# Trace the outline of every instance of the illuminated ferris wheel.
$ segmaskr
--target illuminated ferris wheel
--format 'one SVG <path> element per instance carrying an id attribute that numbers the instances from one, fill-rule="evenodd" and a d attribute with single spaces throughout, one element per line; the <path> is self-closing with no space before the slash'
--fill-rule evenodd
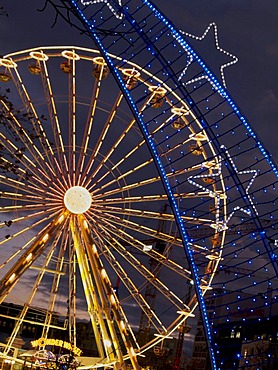
<path id="1" fill-rule="evenodd" d="M 2 354 L 7 356 L 28 317 L 28 311 L 35 308 L 44 314 L 40 339 L 36 342 L 38 349 L 43 350 L 51 343 L 54 328 L 69 345 L 69 350 L 78 355 L 77 321 L 90 319 L 98 356 L 85 366 L 124 369 L 128 364 L 134 369 L 140 369 L 140 357 L 146 355 L 150 349 L 163 352 L 163 342 L 176 335 L 194 315 L 199 305 L 211 364 L 215 368 L 214 342 L 211 336 L 211 320 L 218 318 L 208 316 L 205 296 L 211 290 L 227 297 L 237 284 L 250 295 L 253 287 L 247 276 L 238 274 L 251 261 L 265 277 L 255 284 L 263 289 L 275 280 L 277 267 L 271 256 L 275 253 L 276 211 L 271 205 L 275 200 L 276 169 L 270 158 L 226 92 L 170 23 L 148 1 L 127 1 L 124 5 L 119 1 L 83 2 L 65 1 L 63 5 L 66 11 L 81 21 L 75 27 L 84 29 L 95 41 L 97 49 L 77 47 L 41 47 L 5 55 L 0 61 L 2 127 L 0 136 L 1 154 L 1 248 L 1 304 L 17 303 L 20 307 L 12 332 Z M 223 270 L 234 271 L 236 278 L 220 275 Z"/>

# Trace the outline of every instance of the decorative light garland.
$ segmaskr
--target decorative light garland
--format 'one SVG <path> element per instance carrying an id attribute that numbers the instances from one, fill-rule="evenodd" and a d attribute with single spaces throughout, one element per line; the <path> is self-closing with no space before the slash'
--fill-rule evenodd
<path id="1" fill-rule="evenodd" d="M 101 3 L 105 3 L 117 19 L 123 19 L 123 13 L 121 13 L 117 12 L 111 4 L 109 0 L 91 0 L 87 1 L 85 0 L 81 0 L 82 5 L 88 5 Z M 122 0 L 117 0 L 120 7 L 122 7 Z"/>
<path id="2" fill-rule="evenodd" d="M 211 28 L 213 28 L 214 34 L 214 38 L 216 50 L 217 50 L 229 57 L 233 60 L 229 62 L 222 65 L 221 64 L 220 71 L 221 77 L 223 85 L 225 88 L 227 87 L 224 73 L 224 69 L 238 62 L 238 58 L 236 56 L 221 48 L 219 44 L 218 33 L 217 27 L 216 23 L 213 22 L 209 24 L 209 25 L 202 35 L 203 36 L 198 36 L 188 33 L 184 31 L 180 30 L 181 33 L 187 37 L 189 37 L 199 41 L 202 41 L 207 35 Z M 184 73 L 183 72 L 182 75 L 178 78 L 181 79 Z"/>
<path id="3" fill-rule="evenodd" d="M 224 150 L 231 165 L 236 174 L 238 175 L 253 174 L 253 175 L 248 184 L 248 185 L 245 190 L 245 193 L 250 203 L 251 207 L 256 215 L 257 216 L 258 216 L 258 212 L 250 195 L 249 194 L 249 190 L 253 183 L 259 172 L 258 170 L 250 170 L 238 171 L 238 170 L 231 156 L 228 151 L 224 145 L 220 145 L 222 146 L 220 148 Z M 243 210 L 242 208 L 238 208 L 242 211 L 251 216 L 251 210 Z M 227 222 L 232 217 L 232 213 L 227 220 Z"/>

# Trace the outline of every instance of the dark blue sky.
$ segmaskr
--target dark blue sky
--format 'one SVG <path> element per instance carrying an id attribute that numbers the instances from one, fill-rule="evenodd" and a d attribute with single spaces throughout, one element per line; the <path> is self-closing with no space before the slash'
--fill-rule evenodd
<path id="1" fill-rule="evenodd" d="M 278 98 L 278 74 L 277 70 L 278 60 L 278 4 L 277 0 L 177 0 L 154 0 L 153 2 L 173 21 L 178 28 L 190 33 L 200 36 L 204 31 L 210 22 L 216 22 L 218 26 L 219 43 L 221 47 L 239 58 L 239 63 L 226 69 L 225 75 L 228 89 L 233 99 L 237 104 L 267 148 L 273 155 L 275 161 L 278 162 L 277 136 Z M 43 12 L 36 11 L 44 6 L 44 1 L 25 0 L 16 2 L 16 8 L 14 2 L 1 2 L 9 13 L 9 17 L 1 17 L 0 30 L 0 53 L 3 54 L 35 46 L 52 45 L 73 45 L 92 46 L 91 39 L 81 35 L 61 20 L 58 21 L 55 27 L 51 28 L 55 15 L 53 9 L 49 7 Z M 215 50 L 212 29 L 204 41 L 191 42 L 192 46 L 200 52 L 208 65 L 216 75 L 221 64 L 230 60 Z"/>

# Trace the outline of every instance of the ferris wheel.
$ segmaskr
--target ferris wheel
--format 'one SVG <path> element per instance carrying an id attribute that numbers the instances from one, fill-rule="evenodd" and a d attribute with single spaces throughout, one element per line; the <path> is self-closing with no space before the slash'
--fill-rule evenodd
<path id="1" fill-rule="evenodd" d="M 227 296 L 229 304 L 234 305 L 233 293 L 237 284 L 248 294 L 254 296 L 252 285 L 264 290 L 266 286 L 274 292 L 277 288 L 273 283 L 277 275 L 275 238 L 277 212 L 273 206 L 276 196 L 277 171 L 270 157 L 228 95 L 199 58 L 162 14 L 149 1 L 77 2 L 63 2 L 65 14 L 70 13 L 80 20 L 75 26 L 93 37 L 98 49 L 73 46 L 35 48 L 6 55 L 0 60 L 2 92 L 1 107 L 3 128 L 0 135 L 1 155 L 1 247 L 1 303 L 17 303 L 19 307 L 12 333 L 2 353 L 7 356 L 28 317 L 31 306 L 44 314 L 40 341 L 35 342 L 41 351 L 51 343 L 52 328 L 61 331 L 63 340 L 71 344 L 70 350 L 78 352 L 77 320 L 91 320 L 97 355 L 87 366 L 91 368 L 140 368 L 140 358 L 153 349 L 163 352 L 163 344 L 193 317 L 199 305 L 211 363 L 215 369 L 214 341 L 211 335 L 211 321 L 222 317 L 221 304 L 213 318 L 208 315 L 207 293 L 214 288 L 214 295 Z M 263 272 L 262 279 L 249 283 L 254 276 L 238 275 L 239 268 L 244 270 L 250 262 L 255 264 L 257 276 Z M 220 274 L 222 270 L 235 272 L 232 278 Z"/>

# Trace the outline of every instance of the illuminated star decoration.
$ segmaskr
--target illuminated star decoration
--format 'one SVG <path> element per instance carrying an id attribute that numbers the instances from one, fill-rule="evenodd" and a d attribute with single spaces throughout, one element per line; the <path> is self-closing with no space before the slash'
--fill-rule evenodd
<path id="1" fill-rule="evenodd" d="M 113 14 L 114 14 L 115 17 L 119 19 L 123 19 L 123 14 L 118 12 L 111 4 L 112 3 L 108 0 L 91 0 L 85 1 L 87 0 L 81 0 L 82 5 L 87 5 L 101 3 L 105 3 Z M 122 0 L 117 0 L 119 6 L 122 7 Z"/>
<path id="2" fill-rule="evenodd" d="M 252 209 L 254 213 L 258 216 L 258 212 L 250 195 L 249 194 L 249 190 L 253 183 L 259 172 L 260 171 L 254 170 L 250 170 L 238 171 L 238 170 L 230 155 L 228 151 L 223 144 L 220 148 L 224 150 L 228 159 L 233 169 L 237 175 L 253 174 L 245 190 L 245 193 Z M 240 210 L 245 213 L 251 216 L 251 210 L 249 209 L 243 209 L 238 206 L 233 209 L 233 210 L 229 217 L 227 218 L 226 223 L 230 220 L 236 210 Z"/>
<path id="3" fill-rule="evenodd" d="M 228 229 L 228 224 L 230 220 L 233 216 L 235 212 L 239 210 L 243 212 L 249 216 L 251 216 L 251 209 L 245 209 L 239 206 L 235 206 L 230 213 L 226 220 L 221 221 L 219 217 L 220 213 L 220 201 L 226 197 L 226 195 L 209 189 L 199 183 L 195 182 L 195 179 L 215 178 L 221 175 L 222 167 L 221 165 L 223 160 L 220 156 L 218 166 L 213 167 L 218 170 L 217 172 L 204 175 L 200 175 L 190 176 L 187 180 L 189 183 L 201 189 L 212 197 L 216 198 L 216 218 L 215 223 L 211 224 L 210 226 L 220 232 Z M 249 190 L 253 183 L 259 171 L 255 170 L 249 170 L 239 171 L 233 161 L 227 149 L 222 145 L 221 147 L 225 152 L 228 159 L 233 169 L 237 175 L 253 174 L 245 190 L 246 197 L 249 201 L 251 207 L 256 215 L 258 216 L 258 212 L 250 195 Z M 205 161 L 204 167 L 212 168 L 207 166 Z"/>
<path id="4" fill-rule="evenodd" d="M 234 55 L 221 48 L 219 45 L 217 26 L 214 22 L 211 22 L 205 31 L 202 36 L 196 36 L 181 30 L 180 31 L 184 36 L 190 37 L 196 40 L 202 41 L 207 35 L 211 28 L 213 27 L 214 33 L 215 46 L 217 50 L 224 54 L 232 59 L 231 61 L 220 66 L 220 72 L 223 85 L 226 89 L 226 84 L 224 72 L 224 69 L 238 62 L 238 58 Z M 187 83 L 192 83 L 197 81 L 203 78 L 206 78 L 214 85 L 210 79 L 206 76 L 203 76 L 190 81 Z M 184 70 L 179 77 L 180 80 L 183 76 L 184 74 Z M 186 66 L 187 70 L 188 66 Z"/>

